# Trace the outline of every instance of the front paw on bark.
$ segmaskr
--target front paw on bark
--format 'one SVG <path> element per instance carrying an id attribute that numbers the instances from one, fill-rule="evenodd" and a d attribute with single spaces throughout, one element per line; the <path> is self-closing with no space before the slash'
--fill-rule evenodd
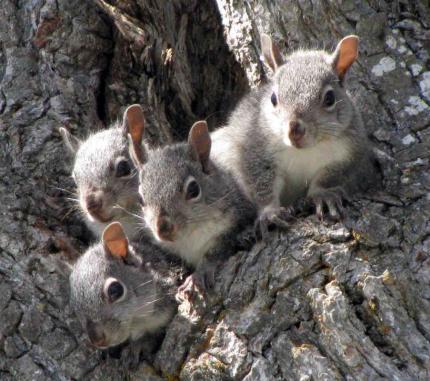
<path id="1" fill-rule="evenodd" d="M 324 221 L 326 216 L 328 220 L 335 222 L 342 220 L 344 216 L 343 197 L 340 192 L 332 191 L 325 191 L 312 196 L 311 198 L 315 206 L 315 212 L 318 218 L 322 221 Z"/>
<path id="2" fill-rule="evenodd" d="M 183 284 L 178 288 L 177 299 L 180 302 L 187 301 L 191 303 L 195 302 L 197 299 L 204 300 L 208 292 L 209 292 L 213 289 L 215 282 L 215 270 L 209 270 L 207 271 L 197 271 L 187 277 Z"/>
<path id="3" fill-rule="evenodd" d="M 269 230 L 274 227 L 285 229 L 289 227 L 289 223 L 294 217 L 294 213 L 292 208 L 276 207 L 268 207 L 263 210 L 260 214 L 256 221 L 255 226 L 255 233 L 257 238 L 265 240 L 269 237 Z"/>

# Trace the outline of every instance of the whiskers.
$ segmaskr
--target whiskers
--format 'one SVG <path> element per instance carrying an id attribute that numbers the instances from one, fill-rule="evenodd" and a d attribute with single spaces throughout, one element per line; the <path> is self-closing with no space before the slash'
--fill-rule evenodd
<path id="1" fill-rule="evenodd" d="M 151 295 L 144 295 L 132 297 L 126 301 L 107 306 L 104 312 L 106 315 L 121 322 L 121 324 L 127 324 L 127 321 L 131 320 L 137 317 L 142 318 L 150 316 L 156 311 L 156 303 L 164 299 L 166 296 L 159 296 L 155 293 Z"/>
<path id="2" fill-rule="evenodd" d="M 317 125 L 318 130 L 318 134 L 321 136 L 335 137 L 339 137 L 342 133 L 344 126 L 341 124 L 337 122 L 324 122 Z"/>
<path id="3" fill-rule="evenodd" d="M 153 282 L 153 279 L 151 279 L 148 281 L 143 282 L 134 288 L 133 291 L 135 291 L 140 288 L 145 286 Z"/>
<path id="4" fill-rule="evenodd" d="M 63 221 L 71 215 L 77 213 L 80 217 L 84 217 L 85 213 L 80 206 L 80 202 L 77 190 L 72 191 L 55 185 L 49 185 L 50 188 L 63 192 L 67 195 L 60 198 L 65 200 L 66 209 L 60 220 Z"/>
<path id="5" fill-rule="evenodd" d="M 80 206 L 79 200 L 78 199 L 70 198 L 66 198 L 66 200 L 74 202 L 73 203 L 68 205 L 66 210 L 64 214 L 61 218 L 61 221 L 63 221 L 68 217 L 73 214 L 76 214 L 80 216 L 81 217 L 85 217 L 85 213 Z"/>
<path id="6" fill-rule="evenodd" d="M 48 186 L 52 189 L 58 190 L 72 195 L 77 195 L 76 191 L 71 191 L 67 189 L 52 185 L 50 185 Z"/>
<path id="7" fill-rule="evenodd" d="M 219 209 L 218 205 L 231 196 L 236 190 L 231 190 L 226 193 L 220 197 L 209 203 L 205 205 L 205 207 L 193 210 L 192 217 L 187 217 L 185 220 L 185 224 L 187 225 L 205 222 L 209 221 L 214 219 L 214 216 L 211 214 L 210 209 L 220 210 Z"/>
<path id="8" fill-rule="evenodd" d="M 80 200 L 78 198 L 70 197 L 64 197 L 65 200 L 71 201 L 78 204 L 80 203 Z"/>
<path id="9" fill-rule="evenodd" d="M 129 210 L 125 208 L 118 204 L 115 204 L 113 207 L 113 209 L 118 209 L 124 212 L 128 215 L 134 217 L 139 220 L 143 220 L 143 217 L 140 215 L 133 213 Z"/>

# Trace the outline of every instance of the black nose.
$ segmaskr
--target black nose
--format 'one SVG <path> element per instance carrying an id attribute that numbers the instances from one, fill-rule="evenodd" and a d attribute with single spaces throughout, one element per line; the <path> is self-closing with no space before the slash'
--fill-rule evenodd
<path id="1" fill-rule="evenodd" d="M 100 324 L 95 323 L 90 320 L 87 320 L 86 324 L 86 328 L 89 339 L 94 346 L 99 347 L 106 347 L 107 345 L 106 337 Z"/>

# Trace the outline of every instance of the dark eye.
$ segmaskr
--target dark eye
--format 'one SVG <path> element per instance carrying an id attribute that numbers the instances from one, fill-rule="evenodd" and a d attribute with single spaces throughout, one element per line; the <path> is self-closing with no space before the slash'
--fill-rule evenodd
<path id="1" fill-rule="evenodd" d="M 126 160 L 121 160 L 117 163 L 116 170 L 116 177 L 124 177 L 130 175 L 131 171 L 131 168 L 129 162 Z"/>
<path id="2" fill-rule="evenodd" d="M 328 108 L 334 105 L 336 100 L 334 91 L 333 90 L 329 90 L 325 93 L 324 97 L 323 104 L 324 107 Z"/>
<path id="3" fill-rule="evenodd" d="M 186 191 L 186 200 L 189 200 L 198 198 L 200 194 L 200 187 L 198 183 L 194 180 L 192 180 L 188 183 Z"/>
<path id="4" fill-rule="evenodd" d="M 274 106 L 278 105 L 276 104 L 278 103 L 276 94 L 273 92 L 271 96 L 271 101 L 273 105 Z"/>
<path id="5" fill-rule="evenodd" d="M 110 303 L 112 303 L 116 301 L 121 298 L 124 294 L 124 288 L 122 284 L 120 282 L 116 281 L 112 281 L 109 285 L 106 291 L 107 296 Z"/>

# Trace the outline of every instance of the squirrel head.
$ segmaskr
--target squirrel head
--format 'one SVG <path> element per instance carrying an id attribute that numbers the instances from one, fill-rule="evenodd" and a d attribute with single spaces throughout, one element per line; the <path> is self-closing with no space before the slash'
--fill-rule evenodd
<path id="1" fill-rule="evenodd" d="M 209 220 L 217 206 L 216 200 L 220 192 L 213 175 L 213 166 L 209 159 L 211 146 L 211 140 L 206 122 L 200 121 L 194 124 L 189 132 L 188 142 L 166 146 L 164 148 L 143 153 L 138 165 L 141 169 L 139 191 L 142 213 L 146 224 L 158 241 L 169 244 L 186 237 L 188 233 L 202 226 L 204 222 Z M 139 157 L 138 153 L 132 156 Z"/>
<path id="2" fill-rule="evenodd" d="M 92 247 L 82 255 L 74 266 L 70 278 L 70 303 L 94 346 L 101 348 L 105 348 L 117 345 L 129 339 L 136 339 L 162 322 L 164 318 L 153 302 L 163 296 L 162 292 L 154 279 L 154 275 L 142 265 L 142 259 L 135 254 L 120 223 L 114 222 L 107 226 L 103 233 L 102 242 Z"/>
<path id="3" fill-rule="evenodd" d="M 358 57 L 358 37 L 353 35 L 343 38 L 338 44 L 333 53 L 316 50 L 303 50 L 295 52 L 283 59 L 278 48 L 272 41 L 268 35 L 263 35 L 261 39 L 262 51 L 266 62 L 274 72 L 273 78 L 268 92 L 263 100 L 263 114 L 272 129 L 283 141 L 286 145 L 301 148 L 311 147 L 322 141 L 339 138 L 350 126 L 354 115 L 354 108 L 352 102 L 344 88 L 345 74 Z"/>
<path id="4" fill-rule="evenodd" d="M 133 123 L 137 123 L 144 124 L 143 115 L 139 105 L 132 105 L 125 111 L 122 125 L 117 125 L 107 130 L 101 131 L 91 136 L 84 142 L 80 141 L 64 128 L 59 129 L 66 146 L 75 158 L 72 175 L 77 187 L 79 205 L 89 225 L 99 235 L 110 221 L 121 221 L 129 234 L 135 231 L 133 226 L 136 222 L 132 215 L 138 208 L 137 188 L 138 184 L 138 174 L 129 155 L 127 135 L 129 120 L 133 118 Z M 136 108 L 140 109 L 140 114 L 136 116 Z"/>

